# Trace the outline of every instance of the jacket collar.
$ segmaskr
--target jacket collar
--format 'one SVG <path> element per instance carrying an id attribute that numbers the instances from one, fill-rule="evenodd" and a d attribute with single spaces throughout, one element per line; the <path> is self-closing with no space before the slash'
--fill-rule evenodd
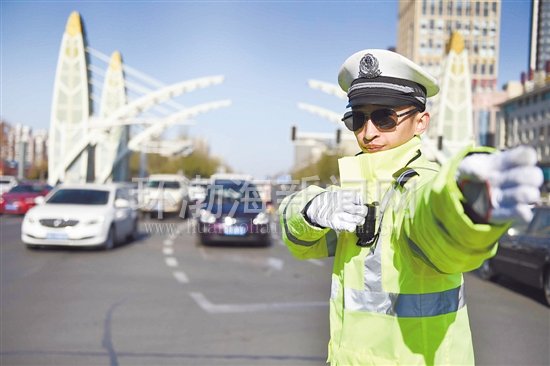
<path id="1" fill-rule="evenodd" d="M 363 191 L 370 192 L 367 196 L 368 201 L 379 199 L 387 189 L 394 179 L 393 174 L 407 165 L 410 161 L 415 159 L 418 155 L 421 145 L 420 137 L 416 136 L 404 144 L 392 149 L 373 153 L 366 153 L 351 157 L 346 157 L 339 159 L 340 179 L 342 187 L 353 188 L 359 188 Z"/>

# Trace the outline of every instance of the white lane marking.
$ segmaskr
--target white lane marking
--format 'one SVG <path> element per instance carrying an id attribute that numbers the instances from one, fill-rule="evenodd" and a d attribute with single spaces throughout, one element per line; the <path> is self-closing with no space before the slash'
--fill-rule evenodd
<path id="1" fill-rule="evenodd" d="M 169 239 L 165 239 L 167 240 L 164 240 L 163 244 L 166 246 L 171 246 L 173 243 L 173 241 Z"/>
<path id="2" fill-rule="evenodd" d="M 169 247 L 164 247 L 163 250 L 163 254 L 166 255 L 173 255 L 174 251 L 173 248 Z"/>
<path id="3" fill-rule="evenodd" d="M 170 267 L 177 267 L 178 265 L 177 259 L 173 257 L 166 257 L 165 260 L 166 265 Z"/>
<path id="4" fill-rule="evenodd" d="M 316 265 L 320 266 L 324 266 L 324 262 L 320 260 L 316 259 L 308 259 L 310 260 L 306 260 L 309 262 Z"/>
<path id="5" fill-rule="evenodd" d="M 189 279 L 186 274 L 182 271 L 174 271 L 173 274 L 177 281 L 181 283 L 189 283 Z"/>
<path id="6" fill-rule="evenodd" d="M 267 265 L 275 270 L 282 270 L 282 269 L 284 265 L 284 261 L 280 259 L 273 257 L 269 257 L 267 260 Z"/>
<path id="7" fill-rule="evenodd" d="M 318 307 L 324 307 L 328 306 L 328 301 L 318 302 L 304 302 L 282 303 L 258 303 L 236 304 L 212 304 L 202 293 L 196 292 L 191 292 L 190 295 L 195 301 L 205 312 L 213 314 L 218 313 L 240 313 L 255 312 L 279 310 L 286 310 L 299 308 Z"/>

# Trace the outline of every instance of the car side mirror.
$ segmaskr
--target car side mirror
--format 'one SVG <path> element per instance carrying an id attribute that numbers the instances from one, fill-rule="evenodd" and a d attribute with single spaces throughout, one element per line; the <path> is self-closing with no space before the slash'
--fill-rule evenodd
<path id="1" fill-rule="evenodd" d="M 126 208 L 130 207 L 130 205 L 129 201 L 125 199 L 119 198 L 120 199 L 116 199 L 114 203 L 115 208 Z"/>
<path id="2" fill-rule="evenodd" d="M 45 199 L 44 196 L 37 196 L 36 198 L 35 196 L 34 203 L 37 205 L 41 205 L 45 203 Z"/>

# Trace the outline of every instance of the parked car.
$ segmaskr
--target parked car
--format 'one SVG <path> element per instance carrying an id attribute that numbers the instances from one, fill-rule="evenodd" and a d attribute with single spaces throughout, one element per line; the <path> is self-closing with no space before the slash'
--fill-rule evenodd
<path id="1" fill-rule="evenodd" d="M 130 189 L 128 185 L 112 183 L 103 185 L 97 184 L 64 184 L 57 187 L 50 192 L 43 202 L 27 212 L 23 220 L 21 235 L 22 241 L 30 248 L 41 246 L 96 246 L 111 249 L 117 244 L 135 237 L 138 227 L 137 205 L 131 202 Z"/>
<path id="2" fill-rule="evenodd" d="M 157 175 L 151 175 L 145 183 L 143 190 L 140 194 L 141 199 L 140 208 L 143 213 L 150 216 L 155 212 L 160 220 L 166 213 L 174 213 L 178 214 L 183 218 L 189 217 L 189 182 L 187 178 L 181 175 L 169 174 L 159 174 Z"/>
<path id="3" fill-rule="evenodd" d="M 237 180 L 215 179 L 208 188 L 205 200 L 201 203 L 198 220 L 199 237 L 202 244 L 211 244 L 216 242 L 237 243 L 241 244 L 248 243 L 253 243 L 266 246 L 270 244 L 269 223 L 269 214 L 265 211 L 265 206 L 255 185 L 249 181 Z"/>
<path id="4" fill-rule="evenodd" d="M 8 191 L 16 185 L 17 185 L 18 181 L 16 177 L 12 176 L 0 176 L 0 194 L 2 194 Z"/>
<path id="5" fill-rule="evenodd" d="M 534 217 L 528 225 L 515 225 L 499 240 L 499 247 L 496 256 L 484 262 L 478 272 L 483 279 L 490 280 L 502 275 L 512 278 L 527 285 L 542 289 L 547 303 L 550 307 L 550 206 L 542 206 L 534 208 Z"/>
<path id="6" fill-rule="evenodd" d="M 203 201 L 206 197 L 206 193 L 209 181 L 206 179 L 192 179 L 189 185 L 189 198 L 190 202 L 195 203 Z"/>
<path id="7" fill-rule="evenodd" d="M 23 182 L 13 187 L 7 192 L 3 193 L 0 197 L 0 213 L 5 214 L 16 214 L 21 215 L 26 213 L 31 208 L 35 206 L 35 201 L 37 197 L 43 197 L 47 195 L 52 188 L 52 187 L 45 183 L 33 182 Z"/>

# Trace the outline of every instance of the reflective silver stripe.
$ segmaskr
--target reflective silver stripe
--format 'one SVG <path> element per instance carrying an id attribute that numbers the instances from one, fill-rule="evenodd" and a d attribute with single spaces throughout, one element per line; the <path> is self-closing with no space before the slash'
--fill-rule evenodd
<path id="1" fill-rule="evenodd" d="M 382 273 L 381 256 L 382 246 L 377 243 L 371 249 L 364 262 L 364 290 L 360 290 L 344 288 L 344 309 L 349 310 L 379 313 L 400 317 L 422 317 L 435 316 L 455 312 L 465 305 L 464 292 L 463 285 L 456 288 L 434 293 L 410 294 L 391 293 L 383 291 L 382 284 Z M 388 191 L 385 196 L 391 196 Z M 390 202 L 384 202 L 383 207 Z M 389 189 L 394 192 L 395 187 Z M 417 249 L 416 244 L 412 243 Z"/>
<path id="2" fill-rule="evenodd" d="M 346 310 L 361 311 L 379 313 L 400 317 L 425 317 L 441 315 L 455 312 L 465 306 L 464 289 L 464 285 L 459 286 L 459 287 L 440 292 L 420 294 L 403 294 L 380 292 L 371 292 L 345 288 L 344 291 L 344 305 Z"/>
<path id="3" fill-rule="evenodd" d="M 339 278 L 335 278 L 333 274 L 331 284 L 331 293 L 330 298 L 331 300 L 335 300 L 338 295 L 339 289 L 340 289 L 340 285 Z"/>
<path id="4" fill-rule="evenodd" d="M 283 211 L 283 224 L 285 232 L 287 237 L 292 243 L 303 246 L 312 246 L 318 243 L 323 238 L 313 241 L 305 241 L 298 238 L 293 235 L 289 228 L 287 222 L 286 213 L 287 209 L 291 204 L 292 199 L 294 199 L 295 194 L 293 194 L 289 200 Z M 337 242 L 337 236 L 335 230 L 329 230 L 324 237 L 325 237 L 328 255 L 331 257 L 335 255 L 336 248 Z"/>
<path id="5" fill-rule="evenodd" d="M 398 91 L 404 93 L 413 93 L 415 90 L 411 87 L 391 83 L 375 82 L 371 82 L 367 83 L 362 83 L 351 86 L 348 91 L 348 94 L 353 91 L 357 89 L 374 88 L 384 88 Z"/>
<path id="6" fill-rule="evenodd" d="M 348 310 L 362 311 L 380 313 L 400 317 L 423 317 L 440 315 L 455 312 L 465 305 L 463 285 L 456 288 L 434 293 L 414 294 L 403 294 L 386 292 L 382 290 L 381 245 L 376 245 L 366 257 L 364 267 L 364 286 L 365 290 L 360 290 L 344 288 L 344 308 Z"/>

